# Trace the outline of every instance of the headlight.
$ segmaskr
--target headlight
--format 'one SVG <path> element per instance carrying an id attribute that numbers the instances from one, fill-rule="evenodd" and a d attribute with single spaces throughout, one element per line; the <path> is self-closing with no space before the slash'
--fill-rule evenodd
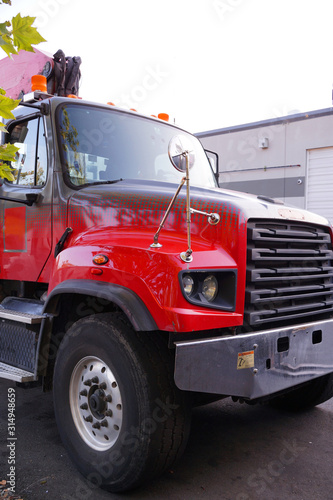
<path id="1" fill-rule="evenodd" d="M 235 311 L 236 299 L 237 269 L 212 269 L 208 270 L 200 269 L 191 269 L 189 270 L 180 271 L 179 276 L 180 285 L 184 298 L 189 302 L 197 306 L 207 307 L 227 311 Z"/>
<path id="2" fill-rule="evenodd" d="M 182 279 L 183 283 L 183 288 L 185 293 L 188 297 L 191 296 L 192 293 L 194 288 L 194 282 L 191 276 L 189 275 L 183 275 Z"/>
<path id="3" fill-rule="evenodd" d="M 212 302 L 215 298 L 217 294 L 218 290 L 218 284 L 217 280 L 214 275 L 209 275 L 204 279 L 202 287 L 202 293 L 204 297 L 208 302 Z"/>

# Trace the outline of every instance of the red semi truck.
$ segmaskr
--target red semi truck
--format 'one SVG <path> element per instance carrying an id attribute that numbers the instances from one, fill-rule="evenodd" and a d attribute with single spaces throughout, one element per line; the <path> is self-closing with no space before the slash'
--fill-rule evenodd
<path id="1" fill-rule="evenodd" d="M 199 141 L 187 132 L 162 120 L 112 106 L 36 92 L 25 97 L 15 113 L 17 119 L 8 121 L 4 141 L 19 147 L 12 165 L 14 181 L 3 180 L 0 187 L 1 220 L 0 245 L 0 377 L 24 384 L 42 383 L 45 390 L 53 389 L 55 413 L 60 435 L 73 461 L 90 482 L 118 492 L 130 489 L 167 470 L 182 454 L 189 431 L 192 406 L 231 396 L 235 401 L 266 402 L 281 408 L 304 409 L 321 403 L 333 396 L 333 302 L 332 229 L 325 219 L 308 212 L 287 207 L 270 199 L 220 189 L 209 161 Z"/>

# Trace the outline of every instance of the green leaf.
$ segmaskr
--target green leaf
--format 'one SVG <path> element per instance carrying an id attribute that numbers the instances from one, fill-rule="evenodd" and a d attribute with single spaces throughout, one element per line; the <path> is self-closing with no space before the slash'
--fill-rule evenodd
<path id="1" fill-rule="evenodd" d="M 6 22 L 0 23 L 0 48 L 1 48 L 5 51 L 7 55 L 16 54 L 17 52 L 13 44 L 11 37 L 10 38 L 11 33 L 7 28 L 11 26 L 11 22 L 7 21 Z"/>
<path id="2" fill-rule="evenodd" d="M 1 121 L 0 123 L 0 132 L 8 133 L 7 129 L 6 128 L 5 123 L 4 125 Z"/>
<path id="3" fill-rule="evenodd" d="M 7 179 L 9 181 L 13 181 L 15 180 L 11 167 L 7 164 L 1 163 L 1 160 L 0 163 L 0 177 L 3 178 Z"/>
<path id="4" fill-rule="evenodd" d="M 1 4 L 6 4 L 11 5 L 11 0 L 0 0 L 0 4 L 3 3 Z"/>
<path id="5" fill-rule="evenodd" d="M 0 23 L 0 31 L 1 35 L 8 35 L 10 34 L 8 30 L 6 29 L 11 26 L 11 23 L 8 21 L 7 21 L 3 23 Z"/>
<path id="6" fill-rule="evenodd" d="M 0 161 L 15 161 L 16 159 L 16 152 L 19 151 L 19 148 L 12 144 L 6 143 L 8 144 L 0 145 Z"/>
<path id="7" fill-rule="evenodd" d="M 13 169 L 8 163 L 16 160 L 16 153 L 20 149 L 12 144 L 6 143 L 8 144 L 0 145 L 0 177 L 4 178 L 10 181 L 14 181 L 14 177 L 12 173 Z"/>
<path id="8" fill-rule="evenodd" d="M 0 116 L 6 119 L 15 119 L 15 117 L 11 111 L 17 107 L 20 102 L 20 100 L 14 100 L 10 98 L 3 95 L 0 95 Z"/>
<path id="9" fill-rule="evenodd" d="M 46 41 L 38 32 L 36 28 L 32 27 L 32 25 L 36 18 L 28 16 L 22 17 L 19 12 L 12 20 L 12 33 L 14 45 L 18 50 L 24 50 L 32 52 L 34 51 L 32 45 L 33 44 L 35 45 L 41 42 Z"/>
<path id="10" fill-rule="evenodd" d="M 0 146 L 0 177 L 4 178 L 10 181 L 14 181 L 14 177 L 12 173 L 12 167 L 7 163 L 2 162 L 10 162 L 16 160 L 16 152 L 20 149 L 12 144 L 5 144 Z"/>
<path id="11" fill-rule="evenodd" d="M 17 52 L 9 36 L 5 35 L 1 36 L 0 37 L 0 48 L 2 48 L 9 57 L 12 54 L 17 54 Z"/>

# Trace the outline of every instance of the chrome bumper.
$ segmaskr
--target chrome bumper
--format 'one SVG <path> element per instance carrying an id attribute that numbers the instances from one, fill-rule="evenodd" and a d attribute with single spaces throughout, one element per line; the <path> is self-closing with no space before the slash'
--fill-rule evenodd
<path id="1" fill-rule="evenodd" d="M 229 395 L 253 399 L 269 395 L 294 386 L 329 373 L 333 371 L 333 319 L 325 321 L 309 323 L 283 329 L 273 329 L 254 333 L 214 338 L 195 341 L 181 341 L 176 343 L 175 382 L 181 390 Z"/>

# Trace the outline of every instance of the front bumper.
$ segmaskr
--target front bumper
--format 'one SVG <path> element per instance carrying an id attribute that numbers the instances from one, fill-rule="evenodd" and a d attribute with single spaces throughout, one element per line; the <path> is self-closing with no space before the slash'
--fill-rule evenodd
<path id="1" fill-rule="evenodd" d="M 254 333 L 192 341 L 176 341 L 175 383 L 182 390 L 226 395 L 254 399 L 270 395 L 295 386 L 326 374 L 333 372 L 333 319 L 325 321 L 309 323 L 283 329 L 272 329 Z"/>

